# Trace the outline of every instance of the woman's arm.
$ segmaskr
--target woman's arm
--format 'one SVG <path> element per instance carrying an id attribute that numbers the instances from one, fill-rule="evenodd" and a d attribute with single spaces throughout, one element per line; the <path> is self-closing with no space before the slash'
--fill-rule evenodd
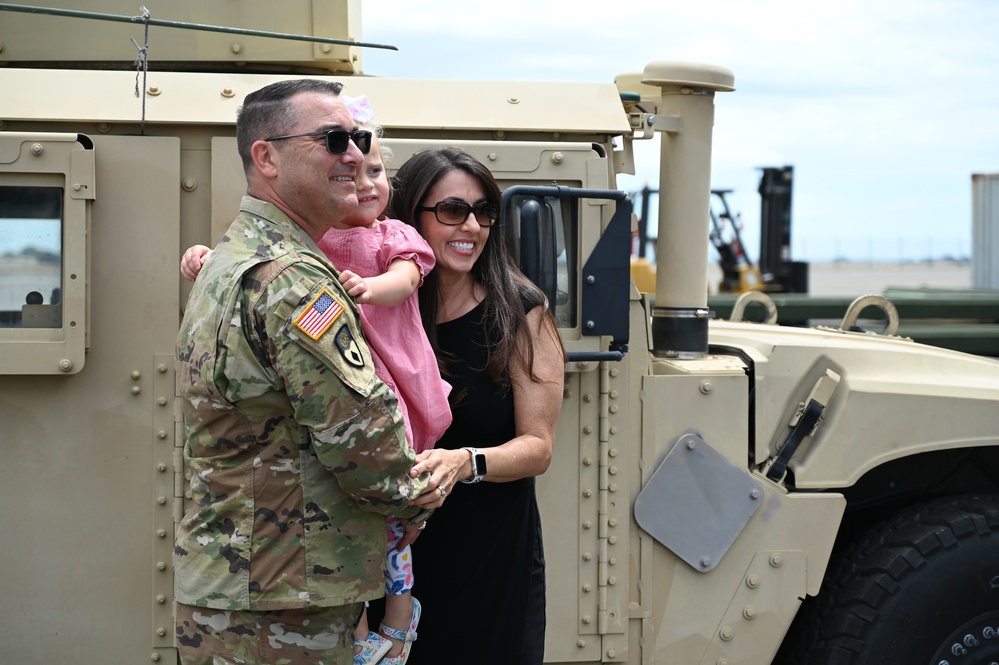
<path id="1" fill-rule="evenodd" d="M 532 336 L 534 351 L 533 371 L 538 380 L 533 380 L 523 365 L 526 339 L 522 339 L 512 360 L 510 372 L 514 397 L 515 437 L 502 445 L 481 449 L 486 457 L 487 474 L 484 482 L 507 482 L 544 473 L 549 465 L 552 457 L 556 425 L 563 400 L 565 363 L 557 331 L 544 320 L 544 307 L 537 307 L 527 314 L 527 327 L 523 334 Z M 434 488 L 442 485 L 447 492 L 457 482 L 474 476 L 469 451 L 433 449 L 420 454 L 411 472 L 415 476 L 427 471 L 432 473 L 426 493 L 414 501 L 418 504 L 436 507 L 439 494 Z"/>
<path id="2" fill-rule="evenodd" d="M 379 306 L 394 306 L 406 301 L 414 292 L 420 283 L 421 275 L 417 264 L 412 260 L 399 258 L 393 261 L 383 274 L 367 278 L 363 278 L 348 270 L 342 271 L 339 280 L 348 294 L 355 298 L 358 303 Z"/>
<path id="3" fill-rule="evenodd" d="M 506 482 L 543 474 L 551 462 L 556 426 L 563 399 L 564 388 L 565 362 L 557 331 L 544 320 L 545 307 L 537 307 L 527 314 L 527 326 L 524 334 L 531 334 L 534 353 L 532 368 L 537 380 L 533 380 L 523 362 L 526 351 L 526 339 L 520 339 L 517 350 L 511 360 L 510 372 L 514 399 L 516 437 L 504 444 L 481 450 L 486 456 L 487 480 L 493 482 Z M 473 476 L 470 458 L 466 465 L 464 479 Z"/>

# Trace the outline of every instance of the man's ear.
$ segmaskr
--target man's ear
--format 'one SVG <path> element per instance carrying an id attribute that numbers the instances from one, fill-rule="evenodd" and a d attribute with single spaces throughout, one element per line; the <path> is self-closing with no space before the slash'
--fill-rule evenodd
<path id="1" fill-rule="evenodd" d="M 259 140 L 252 144 L 250 151 L 252 160 L 259 171 L 266 177 L 272 178 L 276 177 L 280 161 L 279 155 L 271 142 Z"/>

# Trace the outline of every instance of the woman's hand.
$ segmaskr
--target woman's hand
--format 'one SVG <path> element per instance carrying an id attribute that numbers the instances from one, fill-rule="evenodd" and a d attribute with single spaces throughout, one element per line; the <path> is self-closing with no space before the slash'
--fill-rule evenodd
<path id="1" fill-rule="evenodd" d="M 471 461 L 467 450 L 432 449 L 423 452 L 418 455 L 410 473 L 411 477 L 417 477 L 425 473 L 429 473 L 430 477 L 425 491 L 409 504 L 427 508 L 440 508 L 450 492 L 458 481 L 471 475 Z"/>

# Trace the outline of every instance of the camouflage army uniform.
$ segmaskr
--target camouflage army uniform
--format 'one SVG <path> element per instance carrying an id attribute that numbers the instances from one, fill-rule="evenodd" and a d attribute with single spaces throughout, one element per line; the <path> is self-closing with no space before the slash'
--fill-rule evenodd
<path id="1" fill-rule="evenodd" d="M 218 610 L 182 604 L 177 604 L 177 630 L 181 665 L 337 665 L 353 663 L 353 628 L 361 605 L 356 605 L 259 612 L 232 610 Z"/>
<path id="2" fill-rule="evenodd" d="M 384 595 L 385 516 L 425 519 L 427 513 L 407 503 L 424 489 L 427 481 L 408 477 L 415 455 L 408 445 L 395 396 L 377 377 L 359 325 L 356 308 L 334 277 L 334 269 L 303 230 L 273 205 L 244 196 L 240 214 L 206 262 L 192 292 L 178 339 L 178 381 L 187 429 L 185 460 L 190 472 L 194 506 L 179 524 L 174 558 L 177 602 L 189 605 L 226 610 L 268 611 L 349 605 Z"/>

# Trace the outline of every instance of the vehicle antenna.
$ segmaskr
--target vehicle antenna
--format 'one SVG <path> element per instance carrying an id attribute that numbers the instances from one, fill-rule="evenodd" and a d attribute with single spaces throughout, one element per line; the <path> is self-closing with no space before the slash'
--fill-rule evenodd
<path id="1" fill-rule="evenodd" d="M 298 34 L 282 33 L 224 26 L 219 26 L 158 19 L 147 19 L 148 25 L 164 27 L 219 32 L 282 39 L 392 50 L 399 50 L 395 46 Z M 142 17 L 133 17 L 84 11 L 50 8 L 4 3 L 0 3 L 0 11 L 9 11 L 33 13 L 131 23 L 140 21 Z"/>

